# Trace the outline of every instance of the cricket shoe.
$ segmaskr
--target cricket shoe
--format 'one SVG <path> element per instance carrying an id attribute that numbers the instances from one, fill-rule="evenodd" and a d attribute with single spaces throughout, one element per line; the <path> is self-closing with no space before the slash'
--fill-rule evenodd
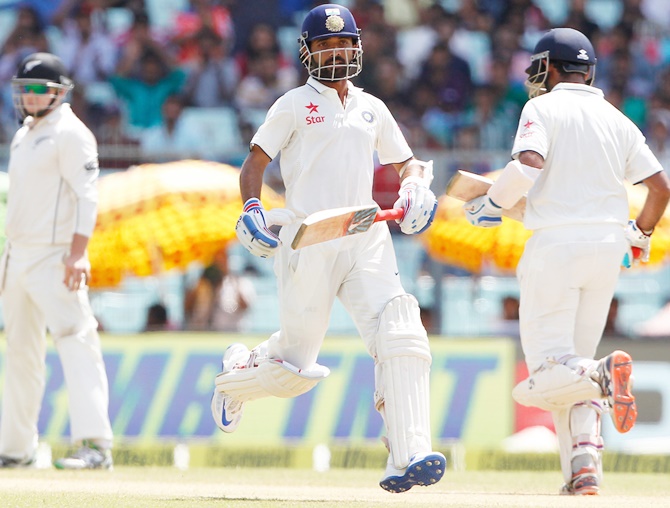
<path id="1" fill-rule="evenodd" d="M 243 414 L 243 402 L 233 399 L 229 396 L 219 391 L 215 388 L 211 402 L 211 410 L 213 418 L 218 427 L 224 432 L 231 433 L 235 431 L 239 425 Z M 237 366 L 245 365 L 249 359 L 250 355 L 249 349 L 245 346 L 239 343 L 235 343 L 228 347 L 223 355 L 222 364 L 222 370 L 221 374 L 227 373 Z"/>
<path id="2" fill-rule="evenodd" d="M 632 360 L 630 355 L 623 351 L 618 350 L 600 360 L 597 369 L 599 376 L 599 381 L 604 395 L 607 399 L 610 406 L 610 412 L 615 428 L 621 433 L 627 433 L 634 425 L 637 418 L 637 409 L 634 396 L 632 392 Z"/>
<path id="3" fill-rule="evenodd" d="M 397 469 L 392 464 L 388 464 L 386 469 L 384 478 L 380 482 L 380 486 L 387 491 L 394 493 L 399 493 L 407 491 L 416 485 L 423 486 L 428 486 L 437 483 L 442 477 L 445 471 L 446 465 L 446 459 L 444 455 L 438 452 L 432 452 L 423 454 L 415 454 L 411 458 L 407 468 L 401 469 Z"/>
<path id="4" fill-rule="evenodd" d="M 101 449 L 90 441 L 84 440 L 81 447 L 75 452 L 71 456 L 59 459 L 54 462 L 54 465 L 57 469 L 66 470 L 100 469 L 113 470 L 113 461 L 110 449 Z"/>
<path id="5" fill-rule="evenodd" d="M 27 459 L 19 459 L 8 457 L 9 456 L 0 455 L 0 469 L 5 468 L 25 468 L 34 467 L 35 463 L 35 458 L 31 457 Z"/>
<path id="6" fill-rule="evenodd" d="M 582 454 L 572 459 L 572 468 L 573 474 L 569 484 L 564 484 L 560 491 L 561 495 L 599 495 L 599 475 L 593 457 L 587 454 Z"/>

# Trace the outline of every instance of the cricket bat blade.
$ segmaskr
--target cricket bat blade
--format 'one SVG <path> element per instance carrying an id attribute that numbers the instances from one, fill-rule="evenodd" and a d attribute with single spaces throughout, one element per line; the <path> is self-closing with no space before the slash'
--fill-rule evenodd
<path id="1" fill-rule="evenodd" d="M 295 250 L 312 245 L 339 238 L 365 232 L 376 222 L 401 218 L 404 213 L 403 209 L 380 210 L 377 206 L 357 206 L 324 210 L 311 214 L 304 220 L 294 238 L 291 247 Z"/>

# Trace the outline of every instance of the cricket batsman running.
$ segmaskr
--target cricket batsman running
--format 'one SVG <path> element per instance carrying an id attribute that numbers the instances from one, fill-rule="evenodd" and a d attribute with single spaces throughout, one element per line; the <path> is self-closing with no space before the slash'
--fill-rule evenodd
<path id="1" fill-rule="evenodd" d="M 242 166 L 240 185 L 244 208 L 235 230 L 240 241 L 254 256 L 274 257 L 280 297 L 280 330 L 251 351 L 238 344 L 230 346 L 223 356 L 223 371 L 216 377 L 212 408 L 213 417 L 223 432 L 233 432 L 239 425 L 245 402 L 267 396 L 294 397 L 310 390 L 330 372 L 316 361 L 327 330 L 332 306 L 337 296 L 352 317 L 375 365 L 375 405 L 385 422 L 389 452 L 388 464 L 379 485 L 390 492 L 404 492 L 416 485 L 432 485 L 443 477 L 446 457 L 432 450 L 429 405 L 429 376 L 431 356 L 427 334 L 420 319 L 418 302 L 401 285 L 391 236 L 386 222 L 376 222 L 367 232 L 292 250 L 291 243 L 303 219 L 314 212 L 334 208 L 375 205 L 372 196 L 375 150 L 382 164 L 393 164 L 400 174 L 401 186 L 395 207 L 406 210 L 398 222 L 403 233 L 416 234 L 430 226 L 438 203 L 430 187 L 433 163 L 417 161 L 385 103 L 354 86 L 349 80 L 361 72 L 363 53 L 360 32 L 350 11 L 341 5 L 329 4 L 316 7 L 305 16 L 299 41 L 300 58 L 310 75 L 306 84 L 286 93 L 273 104 L 265 120 L 251 141 L 250 152 Z M 281 174 L 286 188 L 286 209 L 264 210 L 259 199 L 265 167 L 280 154 Z M 268 227 L 278 224 L 284 226 L 277 237 Z"/>
<path id="2" fill-rule="evenodd" d="M 598 494 L 602 475 L 601 456 L 603 445 L 600 416 L 608 410 L 618 432 L 629 432 L 636 422 L 637 410 L 632 389 L 632 361 L 629 354 L 618 350 L 598 361 L 593 359 L 602 334 L 622 263 L 633 262 L 632 247 L 641 250 L 640 262 L 649 261 L 650 238 L 670 199 L 670 182 L 636 125 L 606 100 L 601 90 L 593 86 L 597 59 L 591 42 L 581 32 L 568 28 L 555 28 L 544 35 L 537 43 L 527 71 L 530 98 L 522 112 L 512 152 L 512 158 L 487 194 L 464 204 L 467 219 L 474 225 L 487 227 L 501 224 L 501 210 L 511 208 L 527 192 L 524 225 L 534 233 L 527 243 L 516 273 L 520 286 L 520 327 L 521 341 L 530 377 L 515 387 L 512 395 L 519 403 L 551 411 L 559 442 L 561 465 L 565 483 L 560 493 L 576 495 Z M 648 187 L 646 202 L 636 219 L 630 219 L 624 179 Z"/>

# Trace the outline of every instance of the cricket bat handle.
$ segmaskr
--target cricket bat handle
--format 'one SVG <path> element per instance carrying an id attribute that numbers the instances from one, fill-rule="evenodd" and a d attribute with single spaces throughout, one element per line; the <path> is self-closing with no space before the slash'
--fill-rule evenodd
<path id="1" fill-rule="evenodd" d="M 404 209 L 400 208 L 395 208 L 397 209 L 380 210 L 375 217 L 374 222 L 386 221 L 393 220 L 401 219 L 404 214 Z"/>

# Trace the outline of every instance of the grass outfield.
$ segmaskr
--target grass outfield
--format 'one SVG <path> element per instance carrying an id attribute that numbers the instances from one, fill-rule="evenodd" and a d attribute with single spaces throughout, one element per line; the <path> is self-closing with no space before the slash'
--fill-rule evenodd
<path id="1" fill-rule="evenodd" d="M 579 498 L 559 496 L 557 492 L 560 481 L 560 472 L 460 472 L 448 471 L 441 482 L 431 488 L 415 487 L 405 494 L 389 494 L 377 486 L 381 472 L 368 469 L 335 469 L 322 473 L 301 469 L 197 468 L 181 471 L 171 467 L 139 467 L 117 466 L 114 471 L 4 470 L 0 472 L 0 497 L 3 508 L 59 507 L 94 508 L 158 508 L 228 507 L 235 508 L 375 508 L 399 506 L 408 507 L 420 506 L 460 508 L 527 507 L 605 507 L 609 508 L 654 507 L 668 507 L 670 498 L 670 483 L 664 474 L 607 473 L 601 495 L 597 497 Z"/>

